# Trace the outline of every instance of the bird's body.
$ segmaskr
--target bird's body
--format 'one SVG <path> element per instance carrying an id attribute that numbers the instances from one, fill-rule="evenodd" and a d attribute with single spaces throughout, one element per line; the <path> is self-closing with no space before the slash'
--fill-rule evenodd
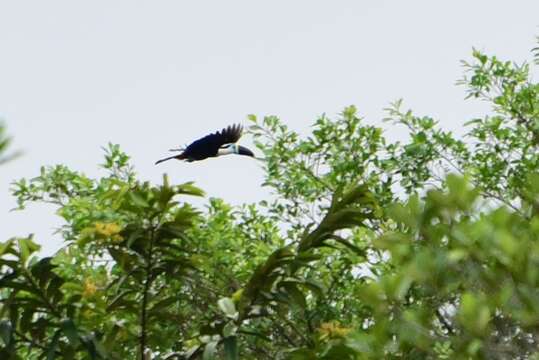
<path id="1" fill-rule="evenodd" d="M 214 157 L 231 154 L 254 156 L 254 154 L 248 149 L 242 146 L 237 145 L 236 143 L 241 137 L 243 128 L 238 125 L 233 125 L 215 133 L 203 137 L 193 142 L 184 149 L 180 154 L 162 159 L 157 161 L 156 164 L 173 159 L 184 160 L 189 162 L 203 160 L 210 157 Z"/>

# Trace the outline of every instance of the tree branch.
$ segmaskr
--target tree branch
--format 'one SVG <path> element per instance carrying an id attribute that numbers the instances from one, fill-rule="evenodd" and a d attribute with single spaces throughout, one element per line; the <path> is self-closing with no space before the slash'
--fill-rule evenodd
<path id="1" fill-rule="evenodd" d="M 145 360 L 145 351 L 147 344 L 147 310 L 149 298 L 149 292 L 153 278 L 153 254 L 155 238 L 155 229 L 153 226 L 150 231 L 150 242 L 146 260 L 146 277 L 144 283 L 143 295 L 141 308 L 140 323 L 141 330 L 140 331 L 140 359 Z"/>

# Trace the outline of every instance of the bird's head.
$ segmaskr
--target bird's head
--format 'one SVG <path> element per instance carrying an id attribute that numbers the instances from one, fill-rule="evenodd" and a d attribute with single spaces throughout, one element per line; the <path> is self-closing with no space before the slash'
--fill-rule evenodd
<path id="1" fill-rule="evenodd" d="M 254 153 L 246 147 L 233 143 L 234 144 L 229 144 L 223 147 L 221 152 L 220 150 L 220 154 L 233 154 L 244 155 L 252 157 L 254 157 Z"/>

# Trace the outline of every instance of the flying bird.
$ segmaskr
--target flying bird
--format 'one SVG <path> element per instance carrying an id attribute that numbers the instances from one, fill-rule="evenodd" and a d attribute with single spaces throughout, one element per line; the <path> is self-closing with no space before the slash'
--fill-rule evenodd
<path id="1" fill-rule="evenodd" d="M 236 144 L 242 135 L 243 127 L 239 125 L 232 125 L 220 131 L 205 136 L 193 142 L 184 149 L 171 149 L 171 151 L 182 151 L 179 155 L 168 157 L 157 161 L 156 164 L 172 159 L 183 160 L 190 162 L 202 160 L 210 157 L 214 157 L 231 154 L 244 155 L 254 157 L 253 152 L 247 148 Z"/>

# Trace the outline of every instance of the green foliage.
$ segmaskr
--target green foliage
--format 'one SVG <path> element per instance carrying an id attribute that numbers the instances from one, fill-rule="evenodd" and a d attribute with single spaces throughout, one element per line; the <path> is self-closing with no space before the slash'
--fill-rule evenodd
<path id="1" fill-rule="evenodd" d="M 396 205 L 391 217 L 402 231 L 386 233 L 375 242 L 378 247 L 390 251 L 393 270 L 365 286 L 360 296 L 372 307 L 377 337 L 369 340 L 380 345 L 380 333 L 385 336 L 386 348 L 393 347 L 393 354 L 401 356 L 410 351 L 427 356 L 434 356 L 435 344 L 450 344 L 451 350 L 458 354 L 484 358 L 516 358 L 523 352 L 532 351 L 536 345 L 529 341 L 539 318 L 539 273 L 536 269 L 539 249 L 539 213 L 529 220 L 503 207 L 478 216 L 477 191 L 470 189 L 464 178 L 448 177 L 449 192 L 430 190 L 421 204 L 412 199 L 403 205 Z M 373 351 L 373 358 L 384 353 Z M 394 333 L 398 335 L 396 344 L 393 338 Z M 536 183 L 539 179 L 535 177 L 532 181 Z"/>
<path id="2" fill-rule="evenodd" d="M 539 46 L 538 46 L 534 48 L 533 47 L 532 51 L 534 55 L 535 60 L 535 64 L 539 64 Z M 536 37 L 537 42 L 539 45 L 539 37 Z"/>
<path id="3" fill-rule="evenodd" d="M 278 118 L 249 116 L 257 147 L 264 156 L 265 184 L 274 194 L 266 201 L 234 207 L 220 199 L 210 198 L 204 209 L 196 209 L 183 200 L 184 195 L 204 196 L 193 184 L 171 185 L 165 175 L 161 186 L 139 181 L 125 153 L 112 143 L 105 149 L 104 176 L 94 179 L 64 166 L 44 167 L 36 178 L 16 180 L 12 189 L 21 210 L 30 202 L 53 203 L 65 223 L 60 230 L 66 245 L 52 257 L 41 258 L 33 238 L 14 238 L 0 244 L 0 357 L 8 359 L 61 358 L 222 359 L 497 359 L 538 357 L 539 331 L 539 85 L 529 80 L 529 69 L 473 51 L 474 62 L 465 64 L 464 84 L 470 96 L 492 103 L 492 114 L 468 122 L 464 140 L 440 128 L 435 118 L 415 115 L 397 101 L 387 109 L 387 123 L 405 128 L 410 137 L 404 142 L 389 142 L 379 127 L 366 124 L 355 107 L 347 107 L 334 121 L 323 115 L 314 122 L 312 134 L 304 137 L 286 127 Z"/>
<path id="4" fill-rule="evenodd" d="M 491 196 L 509 204 L 522 199 L 519 191 L 523 186 L 527 174 L 534 172 L 539 164 L 539 156 L 537 149 L 539 142 L 539 84 L 529 82 L 529 66 L 525 64 L 521 66 L 499 60 L 494 56 L 490 58 L 474 50 L 475 65 L 465 64 L 468 74 L 463 81 L 469 84 L 469 95 L 483 99 L 493 104 L 494 115 L 472 120 L 467 124 L 474 125 L 468 135 L 474 143 L 474 149 L 467 167 L 477 179 L 476 184 Z"/>
<path id="5" fill-rule="evenodd" d="M 19 156 L 21 152 L 16 152 L 12 154 L 8 155 L 4 155 L 9 147 L 11 143 L 12 139 L 7 135 L 6 131 L 6 127 L 4 123 L 0 121 L 0 165 L 1 165 Z"/>
<path id="6" fill-rule="evenodd" d="M 9 345 L 29 358 L 58 353 L 74 354 L 84 349 L 91 358 L 123 358 L 135 356 L 137 347 L 168 348 L 174 343 L 177 329 L 171 325 L 180 322 L 183 316 L 178 295 L 185 283 L 184 278 L 195 276 L 196 268 L 185 245 L 189 240 L 186 230 L 196 221 L 199 215 L 190 205 L 175 200 L 178 195 L 204 195 L 201 191 L 189 183 L 172 187 L 165 176 L 161 187 L 135 181 L 125 155 L 115 146 L 111 145 L 106 155 L 108 175 L 96 181 L 62 166 L 41 169 L 41 175 L 29 181 L 20 180 L 14 184 L 14 192 L 22 209 L 28 201 L 43 201 L 59 205 L 58 213 L 67 222 L 62 231 L 68 244 L 53 257 L 39 260 L 32 254 L 38 248 L 29 240 L 18 240 L 16 249 L 14 239 L 3 244 L 3 276 L 0 282 L 5 289 L 3 297 L 7 303 L 2 309 L 13 335 Z"/>

